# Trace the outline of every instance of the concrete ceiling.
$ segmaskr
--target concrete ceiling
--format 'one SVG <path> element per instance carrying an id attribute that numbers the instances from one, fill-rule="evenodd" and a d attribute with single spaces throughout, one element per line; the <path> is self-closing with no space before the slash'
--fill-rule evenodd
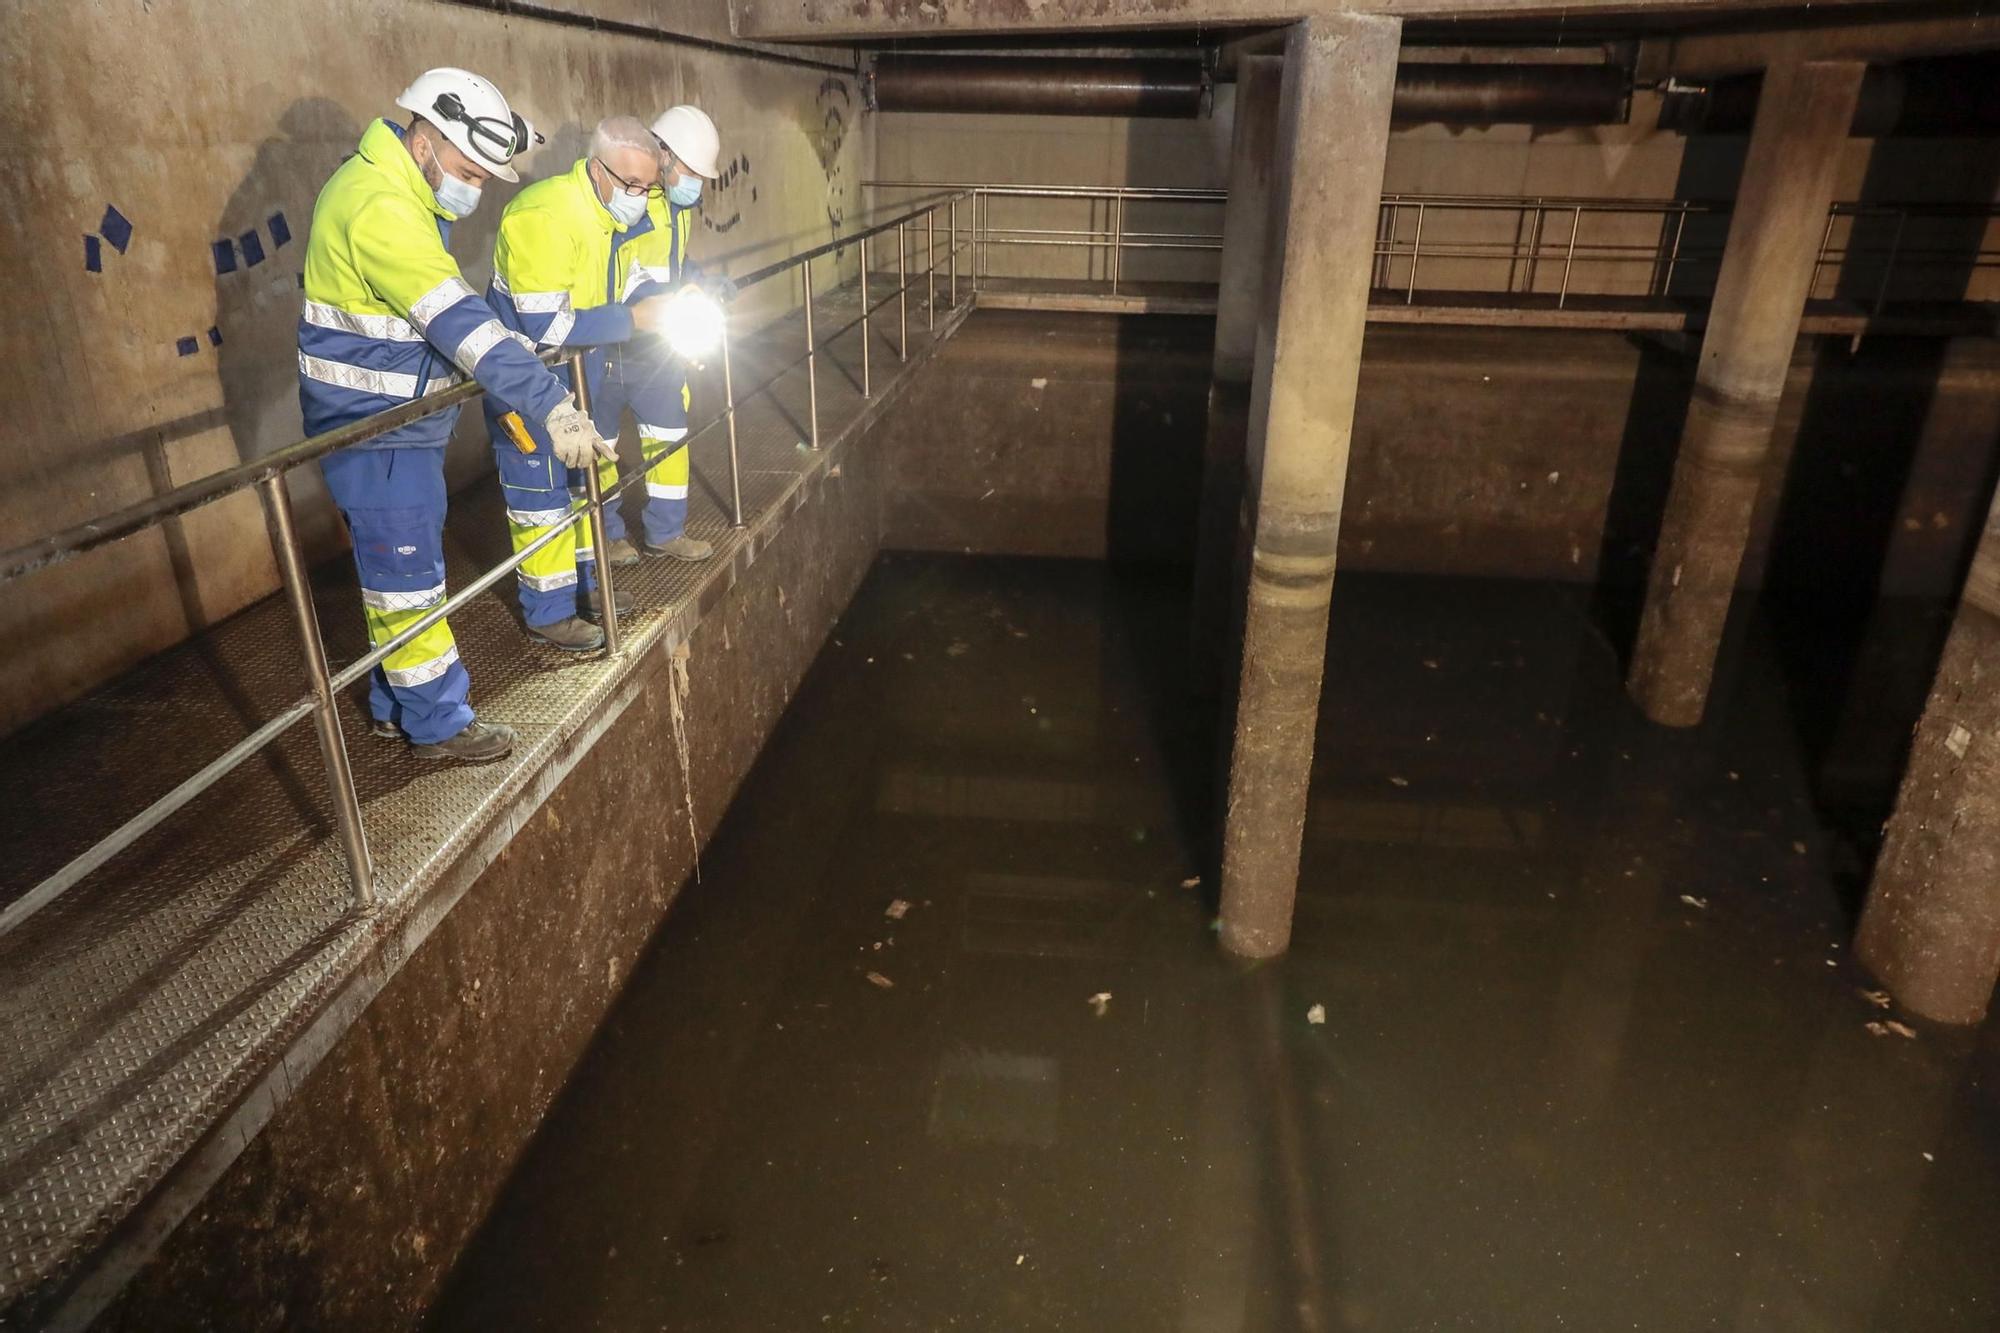
<path id="1" fill-rule="evenodd" d="M 1708 75 L 1761 68 L 1779 57 L 1884 60 L 2000 48 L 2000 0 L 1897 0 L 1816 0 L 1809 4 L 1778 4 L 1768 0 L 732 0 L 732 18 L 739 37 L 771 41 L 835 41 L 885 45 L 927 40 L 981 38 L 982 44 L 1043 43 L 1051 34 L 1085 42 L 1183 43 L 1195 31 L 1216 42 L 1252 29 L 1322 15 L 1364 11 L 1402 16 L 1406 43 L 1574 44 L 1640 39 L 1643 65 L 1653 74 Z"/>

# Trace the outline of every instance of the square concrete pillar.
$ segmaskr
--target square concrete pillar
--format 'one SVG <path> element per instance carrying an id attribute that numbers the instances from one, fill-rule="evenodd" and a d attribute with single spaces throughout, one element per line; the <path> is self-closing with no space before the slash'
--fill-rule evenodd
<path id="1" fill-rule="evenodd" d="M 1226 951 L 1245 957 L 1274 957 L 1289 944 L 1334 572 L 1400 38 L 1399 19 L 1345 15 L 1301 22 L 1288 32 L 1278 118 L 1269 249 L 1258 321 L 1249 416 L 1246 490 L 1251 502 L 1252 540 L 1223 841 L 1221 939 Z"/>
<path id="2" fill-rule="evenodd" d="M 1694 726 L 1703 713 L 1763 474 L 1781 396 L 1830 208 L 1838 158 L 1847 141 L 1864 66 L 1857 62 L 1790 62 L 1767 69 L 1702 346 L 1699 368 L 1654 560 L 1628 680 L 1628 692 L 1652 720 L 1669 726 Z"/>

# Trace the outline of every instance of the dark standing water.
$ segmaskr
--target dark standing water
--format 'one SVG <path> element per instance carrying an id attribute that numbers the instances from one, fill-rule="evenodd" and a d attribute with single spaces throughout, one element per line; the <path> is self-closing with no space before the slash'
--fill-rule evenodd
<path id="1" fill-rule="evenodd" d="M 1188 828 L 1204 805 L 1184 784 L 1207 744 L 1177 694 L 1183 650 L 1178 586 L 1087 566 L 894 557 L 880 564 L 801 692 L 706 859 L 435 1313 L 437 1329 L 905 1330 L 1956 1329 L 2000 1327 L 2000 1140 L 1993 1045 L 1939 1033 L 1873 1035 L 1864 979 L 1847 962 L 1837 849 L 1815 820 L 1776 658 L 1759 632 L 1726 667 L 1712 724 L 1692 736 L 1653 731 L 1630 709 L 1577 589 L 1346 576 L 1338 591 L 1294 954 L 1249 972 L 1217 957 Z"/>

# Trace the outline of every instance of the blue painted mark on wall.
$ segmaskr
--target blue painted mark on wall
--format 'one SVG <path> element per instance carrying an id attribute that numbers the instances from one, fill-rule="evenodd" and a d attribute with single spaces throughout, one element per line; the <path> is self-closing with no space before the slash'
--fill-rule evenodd
<path id="1" fill-rule="evenodd" d="M 133 224 L 113 205 L 107 203 L 98 231 L 105 241 L 122 255 L 127 251 L 133 232 Z"/>
<path id="2" fill-rule="evenodd" d="M 197 338 L 190 336 L 185 336 L 177 339 L 176 346 L 177 354 L 182 357 L 193 355 L 197 352 L 199 344 Z"/>
<path id="3" fill-rule="evenodd" d="M 86 271 L 97 274 L 103 271 L 103 246 L 107 243 L 121 255 L 127 252 L 133 233 L 133 225 L 114 205 L 107 203 L 101 218 L 97 232 L 84 234 L 84 260 Z"/>
<path id="4" fill-rule="evenodd" d="M 237 268 L 237 260 L 233 243 L 227 239 L 213 241 L 211 247 L 215 270 L 218 275 L 234 272 Z"/>
<path id="5" fill-rule="evenodd" d="M 283 211 L 272 213 L 266 223 L 272 238 L 274 248 L 281 248 L 291 241 L 291 232 Z"/>
<path id="6" fill-rule="evenodd" d="M 265 253 L 260 234 L 254 229 L 241 235 L 238 239 L 238 244 L 242 252 L 246 267 L 254 267 L 264 260 Z"/>
<path id="7" fill-rule="evenodd" d="M 220 346 L 223 340 L 222 334 L 218 326 L 211 326 L 207 333 L 208 340 L 211 346 Z"/>

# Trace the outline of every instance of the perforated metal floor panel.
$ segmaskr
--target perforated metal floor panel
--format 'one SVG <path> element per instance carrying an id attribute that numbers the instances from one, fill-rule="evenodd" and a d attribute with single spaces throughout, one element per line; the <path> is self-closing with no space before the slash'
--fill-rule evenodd
<path id="1" fill-rule="evenodd" d="M 745 530 L 727 526 L 727 436 L 720 423 L 695 438 L 689 531 L 719 548 L 703 565 L 651 560 L 616 577 L 637 601 L 620 658 L 570 656 L 524 639 L 508 579 L 451 621 L 481 714 L 517 727 L 521 739 L 509 761 L 480 767 L 438 766 L 368 734 L 364 699 L 345 699 L 343 720 L 378 876 L 379 911 L 354 917 L 312 728 L 304 723 L 73 889 L 0 938 L 0 1258 L 0 1323 L 65 1291 L 122 1222 L 266 1075 L 335 991 L 376 958 L 382 940 L 401 936 L 426 888 L 492 829 L 497 813 L 536 797 L 534 779 L 619 688 L 662 635 L 690 631 L 707 596 L 732 582 L 803 499 L 809 476 L 832 463 L 902 376 L 919 367 L 931 348 L 920 299 L 911 301 L 911 361 L 895 357 L 893 302 L 874 326 L 874 405 L 859 394 L 860 330 L 844 333 L 821 359 L 818 393 L 823 452 L 808 449 L 806 372 L 794 367 L 765 392 L 748 394 L 804 351 L 798 315 L 738 341 L 735 369 Z M 283 601 L 273 597 L 0 744 L 0 832 L 10 853 L 0 877 L 0 906 L 9 903 L 295 699 L 305 684 Z M 461 586 L 508 553 L 498 486 L 490 479 L 454 498 L 446 539 L 450 585 Z M 366 651 L 351 565 L 343 558 L 316 572 L 314 592 L 335 669 Z M 859 314 L 852 288 L 816 300 L 821 336 Z M 696 383 L 697 423 L 721 404 L 718 384 Z M 939 339 L 957 325 L 939 312 Z"/>

